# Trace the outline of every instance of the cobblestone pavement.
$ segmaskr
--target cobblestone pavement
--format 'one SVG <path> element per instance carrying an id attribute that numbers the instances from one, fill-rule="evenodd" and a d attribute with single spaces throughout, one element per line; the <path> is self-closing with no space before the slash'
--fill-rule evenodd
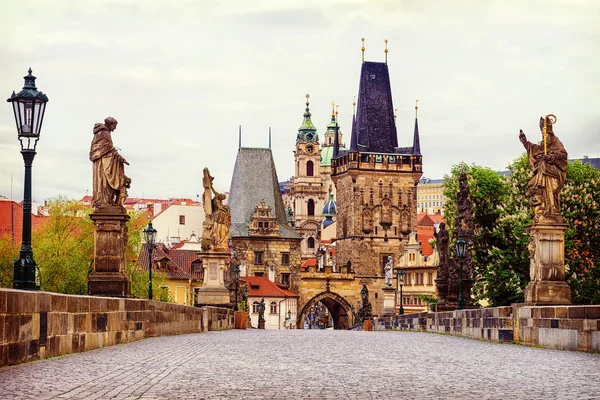
<path id="1" fill-rule="evenodd" d="M 228 399 L 232 398 L 255 399 L 385 399 L 392 398 L 447 399 L 600 399 L 600 355 L 491 343 L 428 333 L 301 330 L 264 331 L 248 330 L 219 332 L 154 338 L 73 355 L 58 357 L 0 369 L 0 399 Z"/>

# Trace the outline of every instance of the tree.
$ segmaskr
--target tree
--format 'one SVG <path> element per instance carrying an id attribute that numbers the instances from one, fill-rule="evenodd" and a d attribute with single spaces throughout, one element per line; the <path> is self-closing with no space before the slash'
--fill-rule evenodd
<path id="1" fill-rule="evenodd" d="M 49 216 L 44 223 L 32 231 L 32 245 L 38 269 L 37 275 L 41 290 L 52 292 L 72 294 L 87 294 L 87 281 L 93 267 L 94 235 L 94 225 L 89 216 L 93 209 L 85 207 L 80 201 L 68 200 L 62 196 L 48 200 Z M 132 284 L 132 295 L 142 298 L 147 298 L 148 273 L 138 265 L 137 259 L 142 246 L 142 230 L 146 222 L 145 215 L 140 212 L 130 214 L 131 218 L 127 224 L 129 233 L 126 252 L 127 260 L 127 274 Z M 12 287 L 14 258 L 18 258 L 20 244 L 13 244 L 10 235 L 0 236 L 0 287 Z M 153 275 L 153 283 L 158 286 L 165 285 L 168 279 L 165 273 L 158 272 Z M 168 300 L 168 296 L 161 296 Z"/>
<path id="2" fill-rule="evenodd" d="M 470 167 L 463 165 L 468 175 L 475 226 L 473 261 L 474 296 L 476 300 L 487 300 L 492 306 L 508 305 L 514 302 L 522 302 L 525 288 L 529 282 L 529 255 L 528 251 L 529 233 L 528 227 L 533 222 L 528 191 L 528 182 L 532 176 L 527 157 L 523 155 L 508 166 L 508 174 L 503 176 L 487 168 L 474 165 Z M 594 193 L 600 193 L 600 171 L 577 162 L 568 164 L 567 179 L 561 195 L 561 212 L 568 227 L 565 236 L 565 262 L 567 266 L 567 275 L 575 304 L 600 304 L 600 237 L 595 231 L 600 222 L 599 204 L 594 198 Z M 444 194 L 448 199 L 445 205 L 445 215 L 452 235 L 456 218 L 456 196 L 460 166 L 454 166 L 450 176 L 446 176 Z"/>

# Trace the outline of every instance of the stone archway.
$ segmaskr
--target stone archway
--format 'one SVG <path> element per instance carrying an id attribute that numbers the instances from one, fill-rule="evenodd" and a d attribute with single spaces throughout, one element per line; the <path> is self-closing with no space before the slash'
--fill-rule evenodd
<path id="1" fill-rule="evenodd" d="M 350 328 L 354 322 L 354 318 L 351 305 L 341 296 L 332 292 L 321 292 L 309 300 L 304 306 L 298 317 L 297 326 L 301 330 L 304 326 L 304 321 L 308 312 L 312 306 L 320 302 L 328 309 L 333 319 L 334 325 L 334 329 L 345 330 Z"/>

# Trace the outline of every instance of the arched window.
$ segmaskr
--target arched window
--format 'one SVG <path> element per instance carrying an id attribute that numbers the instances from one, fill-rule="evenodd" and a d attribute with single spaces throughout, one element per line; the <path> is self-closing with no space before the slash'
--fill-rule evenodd
<path id="1" fill-rule="evenodd" d="M 259 311 L 260 303 L 256 301 L 254 302 L 253 303 L 252 308 L 252 312 L 256 314 L 260 312 Z"/>
<path id="2" fill-rule="evenodd" d="M 276 314 L 277 312 L 277 303 L 275 302 L 271 302 L 270 305 L 270 313 L 272 314 Z"/>
<path id="3" fill-rule="evenodd" d="M 309 199 L 307 205 L 307 212 L 308 216 L 314 216 L 315 214 L 315 206 L 314 201 L 313 199 Z"/>
<path id="4" fill-rule="evenodd" d="M 313 162 L 309 160 L 306 164 L 306 175 L 312 177 L 314 174 L 314 166 Z"/>
<path id="5" fill-rule="evenodd" d="M 313 237 L 309 237 L 307 241 L 308 247 L 310 249 L 314 249 L 315 247 L 315 241 Z"/>

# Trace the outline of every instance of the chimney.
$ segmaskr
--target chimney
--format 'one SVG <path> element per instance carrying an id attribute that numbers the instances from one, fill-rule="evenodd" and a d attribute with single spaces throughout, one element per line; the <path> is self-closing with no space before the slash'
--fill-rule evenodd
<path id="1" fill-rule="evenodd" d="M 586 156 L 585 154 L 583 157 L 584 160 L 587 160 L 588 158 L 587 154 Z"/>

